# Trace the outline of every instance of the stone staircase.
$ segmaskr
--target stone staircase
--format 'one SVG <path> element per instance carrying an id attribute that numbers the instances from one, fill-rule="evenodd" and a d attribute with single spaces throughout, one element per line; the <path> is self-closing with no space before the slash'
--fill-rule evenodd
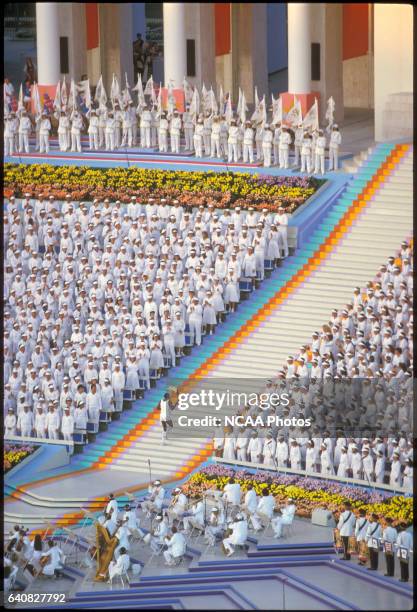
<path id="1" fill-rule="evenodd" d="M 180 380 L 192 382 L 193 378 L 240 379 L 242 390 L 255 391 L 254 379 L 264 379 L 276 374 L 288 355 L 310 340 L 312 331 L 328 320 L 331 308 L 342 306 L 351 299 L 353 287 L 364 284 L 374 277 L 379 265 L 398 249 L 402 240 L 410 235 L 412 226 L 412 149 L 404 146 L 396 149 L 381 146 L 374 149 L 342 195 L 297 254 L 286 261 L 276 276 L 263 284 L 261 288 L 248 302 L 241 305 L 239 313 L 246 321 L 220 349 L 194 372 L 181 371 Z M 111 470 L 136 471 L 140 474 L 147 470 L 149 456 L 159 477 L 180 478 L 199 464 L 210 452 L 209 441 L 200 436 L 171 440 L 166 447 L 161 445 L 161 430 L 155 410 L 148 418 L 150 425 L 136 436 L 130 436 L 102 457 L 97 456 L 98 465 L 107 465 Z M 317 260 L 314 267 L 304 279 L 300 272 L 315 254 Z M 367 192 L 375 182 L 374 192 L 371 197 Z M 224 340 L 225 333 L 221 333 L 216 342 Z M 383 165 L 389 154 L 387 167 Z M 282 286 L 286 290 L 280 295 Z M 257 310 L 251 317 L 255 305 Z"/>

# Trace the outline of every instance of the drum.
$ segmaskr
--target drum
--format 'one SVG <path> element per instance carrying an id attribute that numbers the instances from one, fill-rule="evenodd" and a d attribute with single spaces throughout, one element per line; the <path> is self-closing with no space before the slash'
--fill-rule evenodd
<path id="1" fill-rule="evenodd" d="M 333 536 L 334 546 L 337 552 L 342 552 L 344 551 L 342 539 L 341 538 L 339 529 L 335 528 L 334 530 L 333 528 Z"/>
<path id="2" fill-rule="evenodd" d="M 363 540 L 359 542 L 359 546 L 358 557 L 359 561 L 363 563 L 367 563 L 369 556 L 369 552 L 367 544 L 368 543 L 364 540 Z"/>
<path id="3" fill-rule="evenodd" d="M 358 543 L 355 536 L 350 536 L 348 542 L 348 554 L 357 554 L 358 552 Z"/>
<path id="4" fill-rule="evenodd" d="M 40 566 L 43 568 L 47 565 L 50 559 L 49 556 L 42 556 L 39 561 Z"/>

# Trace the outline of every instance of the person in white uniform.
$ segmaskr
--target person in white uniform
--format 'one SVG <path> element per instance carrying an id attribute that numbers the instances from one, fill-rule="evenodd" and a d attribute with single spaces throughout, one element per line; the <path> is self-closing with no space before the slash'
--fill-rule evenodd
<path id="1" fill-rule="evenodd" d="M 165 542 L 167 549 L 163 553 L 165 560 L 166 565 L 175 565 L 181 557 L 182 558 L 186 551 L 186 540 L 183 534 L 179 532 L 175 525 L 171 529 L 172 533 L 171 537 L 166 537 Z"/>
<path id="2" fill-rule="evenodd" d="M 340 515 L 337 527 L 339 531 L 343 543 L 344 553 L 343 560 L 350 560 L 350 554 L 348 551 L 348 547 L 349 537 L 353 536 L 355 528 L 356 522 L 356 518 L 352 510 L 351 502 L 346 502 L 344 511 Z"/>
<path id="3" fill-rule="evenodd" d="M 341 134 L 337 124 L 334 124 L 332 127 L 329 145 L 329 170 L 338 170 L 338 156 L 339 148 L 341 144 Z"/>
<path id="4" fill-rule="evenodd" d="M 224 539 L 223 540 L 223 546 L 227 557 L 229 557 L 234 554 L 235 551 L 234 546 L 240 545 L 238 546 L 246 545 L 248 534 L 248 524 L 243 514 L 239 513 L 236 517 L 235 521 L 229 526 L 232 531 L 231 535 Z"/>
<path id="5" fill-rule="evenodd" d="M 63 569 L 64 556 L 61 549 L 57 546 L 54 540 L 48 540 L 48 550 L 44 552 L 42 556 L 48 557 L 48 563 L 43 566 L 42 573 L 44 575 L 50 577 L 50 576 L 59 575 L 59 570 Z"/>
<path id="6" fill-rule="evenodd" d="M 130 558 L 125 548 L 121 547 L 119 551 L 119 555 L 116 561 L 111 561 L 108 568 L 109 578 L 109 583 L 118 575 L 122 576 L 126 574 L 130 567 Z"/>
<path id="7" fill-rule="evenodd" d="M 292 498 L 288 498 L 285 506 L 281 510 L 281 516 L 276 517 L 272 518 L 271 522 L 273 529 L 275 538 L 279 538 L 282 537 L 282 531 L 284 525 L 291 525 L 294 519 L 295 514 L 296 510 L 296 506 Z"/>

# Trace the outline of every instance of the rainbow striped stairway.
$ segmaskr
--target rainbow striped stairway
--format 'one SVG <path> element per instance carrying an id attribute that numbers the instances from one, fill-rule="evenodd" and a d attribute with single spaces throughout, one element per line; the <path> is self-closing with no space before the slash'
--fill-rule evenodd
<path id="1" fill-rule="evenodd" d="M 201 350 L 186 360 L 177 373 L 173 371 L 165 381 L 164 388 L 158 387 L 133 409 L 128 418 L 110 429 L 106 439 L 102 437 L 73 463 L 85 467 L 109 467 L 116 470 L 133 470 L 138 473 L 147 472 L 147 458 L 151 456 L 157 467 L 158 474 L 166 478 L 181 478 L 204 460 L 210 450 L 201 438 L 170 442 L 165 448 L 160 443 L 160 428 L 155 407 L 167 385 L 205 376 L 245 378 L 270 376 L 278 370 L 289 351 L 294 351 L 302 343 L 308 341 L 314 328 L 326 321 L 332 306 L 341 307 L 351 296 L 353 287 L 373 278 L 379 264 L 398 248 L 400 242 L 410 234 L 412 226 L 412 148 L 407 145 L 378 145 L 348 187 L 297 254 L 286 261 L 248 302 L 242 304 L 236 316 L 228 321 L 215 336 L 208 338 Z"/>

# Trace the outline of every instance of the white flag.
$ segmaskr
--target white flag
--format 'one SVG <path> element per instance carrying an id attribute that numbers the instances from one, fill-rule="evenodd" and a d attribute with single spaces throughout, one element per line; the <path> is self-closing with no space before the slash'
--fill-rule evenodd
<path id="1" fill-rule="evenodd" d="M 145 86 L 144 93 L 144 95 L 152 95 L 154 85 L 153 84 L 153 80 L 152 75 L 148 80 Z"/>
<path id="2" fill-rule="evenodd" d="M 226 105 L 225 116 L 227 123 L 229 123 L 230 124 L 233 117 L 233 114 L 231 102 L 231 96 L 229 91 L 227 102 Z"/>
<path id="3" fill-rule="evenodd" d="M 248 110 L 248 108 L 247 106 L 244 92 L 242 92 L 241 106 L 239 116 L 241 122 L 243 125 L 246 121 L 246 114 Z"/>
<path id="4" fill-rule="evenodd" d="M 273 124 L 281 123 L 283 118 L 282 99 L 280 95 L 279 97 L 275 102 L 275 108 L 273 112 L 272 121 Z"/>
<path id="5" fill-rule="evenodd" d="M 68 98 L 68 106 L 71 111 L 74 111 L 77 107 L 76 92 L 76 88 L 74 80 L 72 79 L 71 81 L 69 97 Z"/>
<path id="6" fill-rule="evenodd" d="M 157 110 L 158 116 L 161 116 L 162 110 L 162 84 L 160 83 L 158 95 L 157 100 Z"/>
<path id="7" fill-rule="evenodd" d="M 176 108 L 176 102 L 174 92 L 174 84 L 172 80 L 171 79 L 168 83 L 167 89 L 168 107 L 168 114 L 171 115 L 173 114 Z"/>
<path id="8" fill-rule="evenodd" d="M 298 101 L 294 95 L 294 101 L 293 105 L 289 111 L 286 116 L 285 121 L 289 126 L 294 127 L 298 127 L 298 125 L 302 123 L 302 117 L 301 104 L 299 100 Z"/>
<path id="9" fill-rule="evenodd" d="M 317 99 L 316 97 L 312 106 L 306 115 L 303 121 L 303 128 L 308 129 L 317 130 L 319 127 L 318 106 Z"/>
<path id="10" fill-rule="evenodd" d="M 110 97 L 113 107 L 114 107 L 116 103 L 120 104 L 121 94 L 120 85 L 117 78 L 115 74 L 113 72 L 113 75 L 110 93 Z"/>
<path id="11" fill-rule="evenodd" d="M 64 77 L 61 89 L 61 99 L 62 105 L 65 111 L 68 101 L 68 96 L 66 82 L 65 77 Z"/>
<path id="12" fill-rule="evenodd" d="M 202 86 L 201 93 L 201 104 L 203 111 L 206 111 L 207 109 L 207 105 L 208 99 L 207 97 L 208 93 L 204 83 L 204 81 Z"/>
<path id="13" fill-rule="evenodd" d="M 255 112 L 259 107 L 260 102 L 259 100 L 257 88 L 255 85 L 254 102 L 255 108 Z"/>
<path id="14" fill-rule="evenodd" d="M 41 113 L 41 105 L 39 92 L 37 83 L 34 83 L 32 87 L 31 93 L 31 97 L 33 101 L 34 111 L 35 109 L 35 115 L 40 115 Z"/>
<path id="15" fill-rule="evenodd" d="M 102 76 L 100 76 L 99 80 L 96 87 L 95 95 L 95 99 L 99 104 L 102 107 L 106 105 L 107 101 L 107 97 L 103 84 Z"/>
<path id="16" fill-rule="evenodd" d="M 241 112 L 242 106 L 242 91 L 240 87 L 239 88 L 238 101 L 236 111 L 236 112 L 239 117 Z"/>
<path id="17" fill-rule="evenodd" d="M 222 85 L 220 85 L 219 94 L 219 104 L 220 114 L 223 114 L 224 112 L 224 94 L 223 90 Z"/>
<path id="18" fill-rule="evenodd" d="M 259 105 L 259 109 L 260 119 L 264 125 L 267 121 L 267 115 L 266 106 L 265 93 Z"/>
<path id="19" fill-rule="evenodd" d="M 197 88 L 195 88 L 193 94 L 190 105 L 190 114 L 193 119 L 193 122 L 195 122 L 200 110 L 200 99 L 199 94 Z"/>
<path id="20" fill-rule="evenodd" d="M 183 85 L 184 95 L 186 104 L 190 104 L 193 96 L 193 90 L 191 86 L 188 82 L 184 76 Z"/>
<path id="21" fill-rule="evenodd" d="M 218 107 L 216 97 L 212 88 L 211 88 L 209 93 L 210 101 L 210 109 L 212 114 L 217 114 L 218 112 Z"/>
<path id="22" fill-rule="evenodd" d="M 60 80 L 57 85 L 56 90 L 53 106 L 55 110 L 60 111 L 61 111 L 62 102 L 61 99 L 61 85 Z"/>
<path id="23" fill-rule="evenodd" d="M 138 108 L 143 109 L 146 105 L 143 89 L 141 74 L 138 73 L 138 78 L 136 86 L 131 90 L 133 91 L 137 91 L 138 97 Z"/>
<path id="24" fill-rule="evenodd" d="M 86 79 L 86 80 L 78 82 L 76 88 L 76 89 L 81 95 L 85 102 L 85 104 L 87 108 L 91 108 L 91 95 L 90 84 L 89 79 Z"/>
<path id="25" fill-rule="evenodd" d="M 25 110 L 25 108 L 23 100 L 23 90 L 22 83 L 20 86 L 18 102 L 17 113 L 19 113 L 23 110 Z"/>
<path id="26" fill-rule="evenodd" d="M 327 118 L 328 124 L 326 130 L 329 133 L 334 122 L 334 118 L 335 104 L 333 97 L 332 96 L 328 99 L 327 104 L 327 106 L 325 116 L 326 120 Z"/>

